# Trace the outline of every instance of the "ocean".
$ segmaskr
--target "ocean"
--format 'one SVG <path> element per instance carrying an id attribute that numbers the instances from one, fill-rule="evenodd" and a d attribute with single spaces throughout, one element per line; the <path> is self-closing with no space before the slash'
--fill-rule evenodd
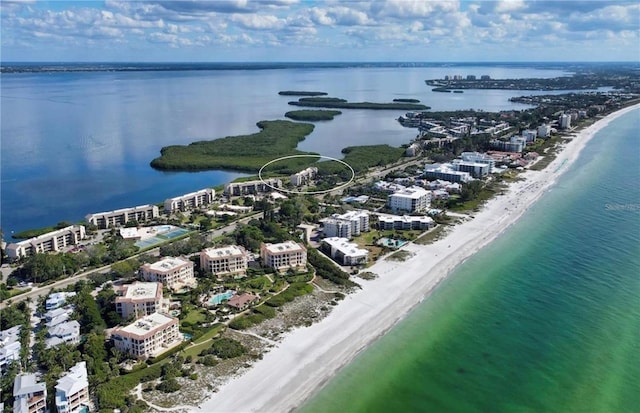
<path id="1" fill-rule="evenodd" d="M 63 220 L 77 222 L 90 213 L 162 201 L 167 198 L 228 182 L 243 174 L 219 171 L 191 173 L 160 172 L 150 168 L 149 163 L 164 146 L 257 132 L 256 123 L 261 120 L 282 119 L 286 111 L 297 109 L 286 103 L 294 98 L 277 95 L 280 90 L 318 90 L 352 101 L 390 102 L 395 98 L 417 98 L 435 110 L 478 109 L 489 111 L 522 109 L 528 106 L 509 102 L 510 96 L 535 94 L 531 91 L 466 91 L 462 94 L 432 92 L 423 80 L 457 74 L 489 75 L 494 78 L 548 77 L 566 75 L 570 67 L 534 68 L 515 65 L 488 66 L 466 65 L 441 65 L 422 67 L 388 64 L 346 65 L 342 64 L 208 65 L 48 65 L 57 71 L 3 73 L 0 85 L 0 135 L 2 149 L 0 155 L 0 225 L 6 235 L 26 229 L 49 226 Z M 334 121 L 317 123 L 313 133 L 297 148 L 341 159 L 341 150 L 347 146 L 385 143 L 396 146 L 408 143 L 416 134 L 416 130 L 402 127 L 395 119 L 405 111 L 344 110 Z M 69 69 L 88 71 L 63 71 Z"/>
<path id="2" fill-rule="evenodd" d="M 486 412 L 605 413 L 639 412 L 640 402 L 640 187 L 637 182 L 640 177 L 640 109 L 619 118 L 597 133 L 570 168 L 558 181 L 518 222 L 492 243 L 461 265 L 424 301 L 396 326 L 344 368 L 299 411 L 304 413 L 327 412 L 395 412 L 474 413 Z"/>

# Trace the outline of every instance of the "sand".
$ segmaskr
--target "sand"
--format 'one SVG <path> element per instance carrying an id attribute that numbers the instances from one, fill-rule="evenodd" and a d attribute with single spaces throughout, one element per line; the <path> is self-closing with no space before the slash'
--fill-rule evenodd
<path id="1" fill-rule="evenodd" d="M 632 110 L 640 108 L 640 104 L 613 113 L 577 133 L 576 137 L 560 152 L 555 160 L 542 171 L 527 171 L 520 175 L 524 180 L 513 183 L 505 193 L 489 201 L 473 218 L 458 225 L 443 239 L 426 246 L 409 244 L 401 249 L 415 253 L 412 257 L 402 262 L 380 260 L 368 270 L 379 275 L 375 280 L 359 281 L 363 288 L 355 293 L 349 295 L 325 318 L 312 326 L 292 331 L 273 349 L 243 374 L 229 381 L 200 406 L 197 412 L 288 412 L 300 406 L 341 368 L 400 320 L 432 291 L 440 281 L 450 274 L 455 267 L 493 240 L 520 217 L 556 180 L 576 159 L 588 141 L 602 128 L 614 119 Z"/>

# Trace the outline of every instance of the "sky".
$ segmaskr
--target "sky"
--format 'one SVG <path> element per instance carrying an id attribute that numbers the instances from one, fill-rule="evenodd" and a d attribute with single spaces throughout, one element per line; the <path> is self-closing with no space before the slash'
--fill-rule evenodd
<path id="1" fill-rule="evenodd" d="M 640 1 L 535 1 L 513 0 L 496 1 L 380 0 L 367 1 L 355 0 L 291 0 L 67 1 L 0 0 L 0 58 L 2 62 L 23 61 L 141 62 L 344 61 L 460 62 L 467 61 L 640 61 Z"/>

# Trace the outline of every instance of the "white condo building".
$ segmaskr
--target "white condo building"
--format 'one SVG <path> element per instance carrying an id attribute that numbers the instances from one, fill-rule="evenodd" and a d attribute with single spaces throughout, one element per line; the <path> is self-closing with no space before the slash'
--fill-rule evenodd
<path id="1" fill-rule="evenodd" d="M 230 246 L 215 248 L 209 248 L 200 252 L 200 268 L 204 271 L 210 272 L 215 275 L 219 276 L 226 275 L 245 275 L 248 265 L 248 255 L 245 249 L 240 246 L 234 245 Z"/>
<path id="2" fill-rule="evenodd" d="M 86 362 L 83 361 L 78 363 L 69 370 L 69 372 L 59 379 L 55 388 L 55 400 L 56 408 L 58 413 L 88 413 L 90 402 L 88 376 L 86 366 Z"/>
<path id="3" fill-rule="evenodd" d="M 143 358 L 154 357 L 166 351 L 182 342 L 182 336 L 179 331 L 177 318 L 171 317 L 159 313 L 155 313 L 144 317 L 124 327 L 117 327 L 112 331 L 111 336 L 115 346 L 118 350 L 129 354 L 137 358 Z"/>
<path id="4" fill-rule="evenodd" d="M 323 227 L 323 233 L 325 237 L 340 237 L 349 239 L 362 233 L 370 230 L 369 221 L 369 214 L 367 211 L 357 210 L 349 211 L 343 214 L 334 214 L 332 217 L 321 220 Z"/>
<path id="5" fill-rule="evenodd" d="M 296 186 L 300 186 L 306 184 L 310 181 L 317 175 L 318 171 L 317 167 L 309 167 L 302 171 L 292 175 L 290 177 L 292 185 Z"/>
<path id="6" fill-rule="evenodd" d="M 464 183 L 472 180 L 470 173 L 466 172 L 458 171 L 452 168 L 450 164 L 429 164 L 424 166 L 424 175 L 426 178 L 443 180 L 451 182 L 460 182 Z"/>
<path id="7" fill-rule="evenodd" d="M 80 325 L 77 320 L 72 320 L 59 323 L 49 328 L 48 329 L 48 338 L 45 339 L 46 348 L 52 348 L 64 343 L 71 344 L 78 344 L 80 341 Z"/>
<path id="8" fill-rule="evenodd" d="M 380 230 L 408 230 L 415 229 L 426 230 L 435 226 L 435 222 L 431 217 L 425 216 L 411 216 L 405 215 L 403 216 L 382 214 L 378 216 L 378 226 Z"/>
<path id="9" fill-rule="evenodd" d="M 495 166 L 495 160 L 490 156 L 483 153 L 477 152 L 462 152 L 461 159 L 466 162 L 479 163 L 487 164 L 489 167 L 489 173 L 493 173 Z"/>
<path id="10" fill-rule="evenodd" d="M 571 126 L 571 119 L 572 121 L 571 115 L 568 114 L 564 114 L 560 116 L 559 121 L 559 125 L 561 129 L 569 129 Z"/>
<path id="11" fill-rule="evenodd" d="M 463 172 L 467 172 L 476 178 L 481 178 L 489 174 L 490 169 L 490 165 L 488 163 L 474 162 L 466 161 L 457 159 L 453 161 L 452 166 L 455 170 Z"/>
<path id="12" fill-rule="evenodd" d="M 269 179 L 259 180 L 241 182 L 227 183 L 224 188 L 224 194 L 228 196 L 240 196 L 268 192 L 272 191 L 275 188 L 281 188 L 283 184 L 280 179 L 273 178 Z"/>
<path id="13" fill-rule="evenodd" d="M 123 319 L 127 319 L 131 317 L 138 318 L 158 312 L 165 312 L 168 308 L 168 300 L 163 299 L 163 285 L 159 282 L 136 282 L 136 283 L 125 285 L 120 289 L 120 294 L 115 300 L 116 311 Z"/>
<path id="14" fill-rule="evenodd" d="M 345 266 L 366 264 L 368 257 L 368 251 L 365 249 L 361 249 L 357 244 L 349 242 L 349 239 L 338 237 L 331 237 L 322 239 L 322 244 L 323 250 L 328 252 L 331 258 L 340 264 Z"/>
<path id="15" fill-rule="evenodd" d="M 11 243 L 7 246 L 6 251 L 7 256 L 12 259 L 16 259 L 39 253 L 55 252 L 59 251 L 63 248 L 72 245 L 77 245 L 80 241 L 86 237 L 85 227 L 81 225 L 73 225 L 55 231 L 49 232 L 39 236 L 15 243 Z"/>
<path id="16" fill-rule="evenodd" d="M 38 382 L 35 374 L 23 374 L 16 376 L 14 381 L 13 392 L 14 400 L 13 409 L 13 413 L 47 413 L 46 399 L 47 397 L 46 384 L 43 382 Z"/>
<path id="17" fill-rule="evenodd" d="M 551 132 L 551 126 L 547 124 L 543 124 L 537 127 L 537 137 L 542 138 L 547 138 L 550 136 Z"/>
<path id="18" fill-rule="evenodd" d="M 100 229 L 106 229 L 110 227 L 118 227 L 132 221 L 141 222 L 145 222 L 159 217 L 159 208 L 155 205 L 143 205 L 130 208 L 119 209 L 113 211 L 88 214 L 84 219 L 89 223 L 95 225 Z"/>
<path id="19" fill-rule="evenodd" d="M 398 211 L 400 210 L 412 212 L 419 212 L 428 208 L 430 204 L 430 192 L 421 187 L 416 186 L 412 186 L 403 190 L 396 192 L 388 197 L 388 206 L 394 211 Z"/>
<path id="20" fill-rule="evenodd" d="M 303 269 L 306 267 L 307 259 L 307 249 L 302 245 L 293 241 L 286 241 L 286 242 L 275 244 L 261 244 L 261 257 L 264 266 L 272 268 L 278 271 L 286 271 L 289 269 Z"/>
<path id="21" fill-rule="evenodd" d="M 164 212 L 169 214 L 178 211 L 183 211 L 199 207 L 199 206 L 211 204 L 215 197 L 215 191 L 212 189 L 203 189 L 198 191 L 182 195 L 177 197 L 166 199 L 164 203 Z"/>
<path id="22" fill-rule="evenodd" d="M 55 293 L 49 294 L 45 302 L 45 310 L 50 311 L 48 310 L 53 310 L 61 307 L 65 305 L 68 298 L 75 296 L 77 294 L 74 292 L 57 292 Z"/>
<path id="23" fill-rule="evenodd" d="M 194 263 L 187 259 L 180 257 L 176 258 L 172 257 L 166 257 L 157 262 L 144 264 L 140 269 L 143 279 L 152 282 L 160 282 L 169 289 L 177 290 L 183 287 L 192 287 L 196 285 L 196 280 L 194 274 Z"/>

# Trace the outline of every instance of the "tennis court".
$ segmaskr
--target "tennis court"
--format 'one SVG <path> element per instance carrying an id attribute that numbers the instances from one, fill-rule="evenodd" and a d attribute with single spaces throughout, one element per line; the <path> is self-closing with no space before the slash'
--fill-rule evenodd
<path id="1" fill-rule="evenodd" d="M 182 228 L 170 225 L 164 225 L 160 226 L 149 228 L 149 233 L 156 234 L 149 237 L 136 241 L 135 245 L 142 249 L 149 248 L 158 245 L 167 241 L 181 236 L 189 232 L 189 230 Z"/>

